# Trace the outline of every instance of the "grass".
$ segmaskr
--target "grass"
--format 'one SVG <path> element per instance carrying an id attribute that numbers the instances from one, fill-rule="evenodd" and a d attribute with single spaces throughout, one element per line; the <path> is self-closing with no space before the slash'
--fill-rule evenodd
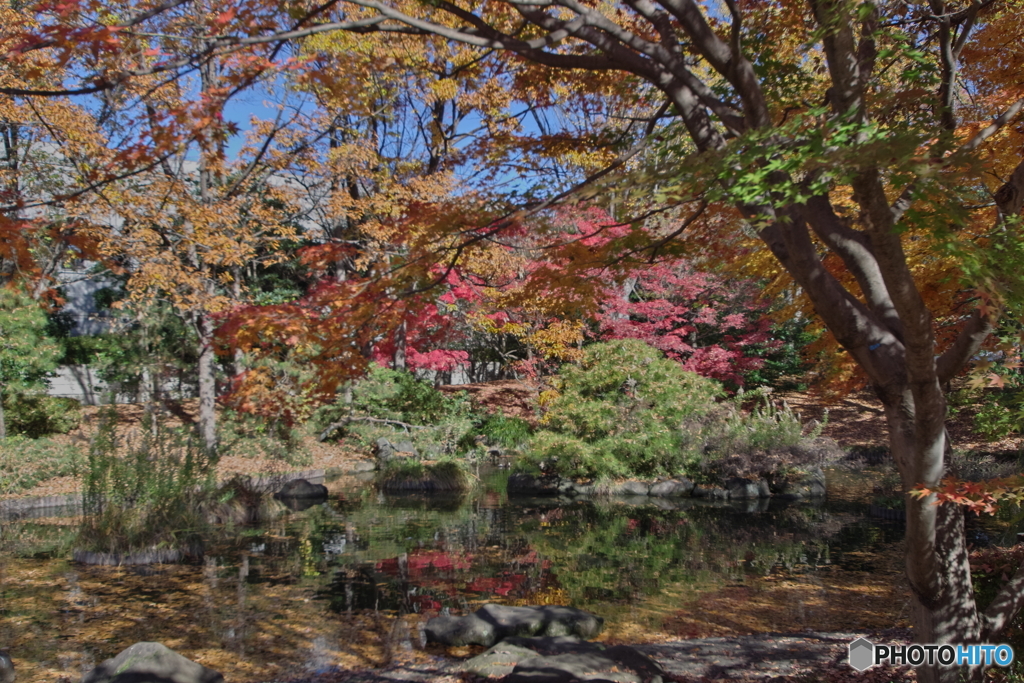
<path id="1" fill-rule="evenodd" d="M 390 461 L 378 475 L 377 484 L 380 489 L 393 492 L 400 491 L 418 492 L 441 491 L 464 491 L 470 489 L 470 475 L 462 464 L 451 460 L 446 460 L 433 463 L 427 463 L 411 458 Z"/>
<path id="2" fill-rule="evenodd" d="M 87 467 L 87 457 L 84 449 L 46 437 L 34 439 L 22 436 L 10 436 L 0 442 L 0 495 L 11 495 L 35 487 L 41 482 L 59 477 L 81 475 Z"/>

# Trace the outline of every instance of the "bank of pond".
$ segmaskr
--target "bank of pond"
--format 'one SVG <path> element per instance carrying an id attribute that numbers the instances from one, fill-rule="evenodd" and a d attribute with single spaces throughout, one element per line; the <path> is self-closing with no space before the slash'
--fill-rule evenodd
<path id="1" fill-rule="evenodd" d="M 687 497 L 586 495 L 508 496 L 508 470 L 475 471 L 476 486 L 465 492 L 389 496 L 348 476 L 276 501 L 269 513 L 215 524 L 171 563 L 97 564 L 74 560 L 82 519 L 51 510 L 48 517 L 0 520 L 0 643 L 17 655 L 20 682 L 78 678 L 93 666 L 138 641 L 157 641 L 224 674 L 229 681 L 266 680 L 332 669 L 380 666 L 401 651 L 424 652 L 423 626 L 430 616 L 467 614 L 487 603 L 510 605 L 570 605 L 604 617 L 604 638 L 632 643 L 661 638 L 765 632 L 868 630 L 907 624 L 907 588 L 902 584 L 901 523 L 871 515 L 872 472 L 826 471 L 829 494 L 791 503 L 774 498 L 733 500 Z M 997 530 L 984 531 L 996 542 Z"/>

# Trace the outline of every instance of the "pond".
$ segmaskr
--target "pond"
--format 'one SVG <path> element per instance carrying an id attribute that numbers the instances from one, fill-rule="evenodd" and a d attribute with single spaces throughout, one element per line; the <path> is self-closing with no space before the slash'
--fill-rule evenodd
<path id="1" fill-rule="evenodd" d="M 422 623 L 438 613 L 463 614 L 485 603 L 574 605 L 605 617 L 604 640 L 623 642 L 741 633 L 884 628 L 907 625 L 908 594 L 902 578 L 902 525 L 869 517 L 870 475 L 830 472 L 830 498 L 825 503 L 785 505 L 767 501 L 742 505 L 610 500 L 508 499 L 503 492 L 503 472 L 494 472 L 468 496 L 397 497 L 333 486 L 329 503 L 291 514 L 260 528 L 246 529 L 230 542 L 211 545 L 201 563 L 139 567 L 87 567 L 66 560 L 76 520 L 56 518 L 5 524 L 6 547 L 19 549 L 0 558 L 0 644 L 13 652 L 22 682 L 76 680 L 93 665 L 139 640 L 156 640 L 223 673 L 230 681 L 275 680 L 341 667 L 381 667 L 400 652 L 421 652 Z"/>

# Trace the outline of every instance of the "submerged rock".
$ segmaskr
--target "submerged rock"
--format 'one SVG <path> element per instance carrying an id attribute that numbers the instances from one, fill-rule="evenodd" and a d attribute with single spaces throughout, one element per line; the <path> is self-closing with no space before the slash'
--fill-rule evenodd
<path id="1" fill-rule="evenodd" d="M 575 636 L 586 639 L 596 637 L 603 626 L 603 618 L 578 609 L 561 606 L 518 607 L 488 604 L 469 615 L 458 617 L 443 616 L 430 619 L 425 627 L 428 641 L 454 646 L 474 644 L 489 647 L 509 637 L 524 636 Z"/>
<path id="2" fill-rule="evenodd" d="M 104 661 L 83 677 L 81 683 L 225 683 L 222 674 L 190 660 L 159 643 L 153 642 L 140 642 L 131 646 L 112 658 Z"/>

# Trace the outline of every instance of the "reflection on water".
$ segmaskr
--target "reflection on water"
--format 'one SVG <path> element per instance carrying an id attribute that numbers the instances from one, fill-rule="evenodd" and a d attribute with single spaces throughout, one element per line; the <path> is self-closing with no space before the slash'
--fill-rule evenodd
<path id="1" fill-rule="evenodd" d="M 201 562 L 190 565 L 123 568 L 77 566 L 64 559 L 71 526 L 39 522 L 4 525 L 3 534 L 27 539 L 17 556 L 0 557 L 0 645 L 12 649 L 22 681 L 76 680 L 83 672 L 137 640 L 158 640 L 236 681 L 267 680 L 342 667 L 380 666 L 397 654 L 421 649 L 423 620 L 439 613 L 462 614 L 487 601 L 515 604 L 568 604 L 593 611 L 607 618 L 606 639 L 631 640 L 761 631 L 834 630 L 901 625 L 906 591 L 900 588 L 902 527 L 867 519 L 865 501 L 842 495 L 824 505 L 679 505 L 537 499 L 508 503 L 495 480 L 480 491 L 470 496 L 385 498 L 373 493 L 334 493 L 329 503 L 294 513 L 265 527 L 241 531 L 231 542 L 215 544 Z"/>

